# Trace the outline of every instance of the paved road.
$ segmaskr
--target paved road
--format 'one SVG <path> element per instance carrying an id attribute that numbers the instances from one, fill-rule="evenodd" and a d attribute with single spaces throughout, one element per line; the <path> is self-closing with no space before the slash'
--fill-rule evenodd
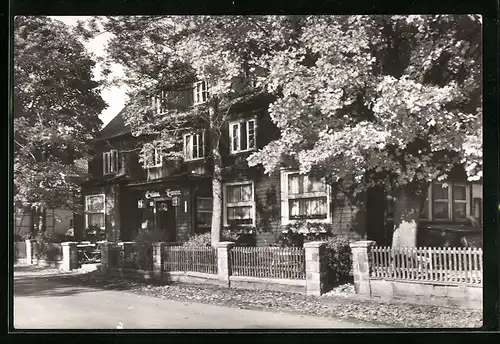
<path id="1" fill-rule="evenodd" d="M 48 277 L 39 277 L 17 274 L 14 281 L 14 328 L 19 329 L 114 329 L 118 328 L 131 329 L 268 329 L 307 328 L 367 328 L 375 326 L 328 318 L 253 310 L 248 310 L 196 303 L 167 300 L 120 291 L 107 290 L 63 284 Z"/>

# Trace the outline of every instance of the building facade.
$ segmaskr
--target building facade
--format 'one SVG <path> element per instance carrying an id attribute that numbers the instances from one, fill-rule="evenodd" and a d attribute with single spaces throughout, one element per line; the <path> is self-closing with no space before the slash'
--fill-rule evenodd
<path id="1" fill-rule="evenodd" d="M 208 131 L 201 127 L 187 129 L 181 133 L 177 149 L 182 152 L 182 160 L 165 160 L 162 150 L 151 148 L 147 158 L 140 162 L 139 151 L 148 139 L 133 137 L 124 120 L 125 108 L 100 133 L 94 141 L 94 159 L 89 162 L 89 178 L 83 186 L 85 207 L 84 228 L 95 224 L 106 231 L 108 240 L 132 241 L 139 229 L 157 229 L 164 232 L 168 241 L 177 242 L 186 240 L 192 235 L 210 231 L 212 212 L 212 162 L 207 156 L 210 149 Z M 299 221 L 330 224 L 334 232 L 354 238 L 375 240 L 381 244 L 390 244 L 392 232 L 391 206 L 383 192 L 370 190 L 353 201 L 333 186 L 303 175 L 286 165 L 269 176 L 259 167 L 248 167 L 246 157 L 279 136 L 279 130 L 272 122 L 267 112 L 270 97 L 264 95 L 235 106 L 223 128 L 220 143 L 223 171 L 223 226 L 238 226 L 255 234 L 257 245 L 267 245 L 275 242 L 286 227 Z M 424 225 L 462 225 L 469 215 L 481 216 L 482 184 L 469 184 L 461 181 L 444 188 L 432 183 L 422 214 Z M 195 106 L 208 100 L 208 85 L 198 82 L 181 97 L 186 106 Z M 162 104 L 162 96 L 152 100 L 159 114 L 168 110 Z"/>

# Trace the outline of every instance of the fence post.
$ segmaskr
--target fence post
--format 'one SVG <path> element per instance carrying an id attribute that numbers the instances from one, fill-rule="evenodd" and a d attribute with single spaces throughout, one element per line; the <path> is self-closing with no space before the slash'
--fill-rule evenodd
<path id="1" fill-rule="evenodd" d="M 163 281 L 163 268 L 164 262 L 163 247 L 166 245 L 162 242 L 157 242 L 153 243 L 153 277 L 159 281 Z"/>
<path id="2" fill-rule="evenodd" d="M 352 253 L 353 274 L 355 287 L 355 292 L 362 295 L 371 296 L 370 275 L 370 262 L 368 253 L 370 249 L 375 243 L 375 241 L 357 241 L 350 244 L 351 249 Z"/>
<path id="3" fill-rule="evenodd" d="M 26 248 L 26 261 L 28 265 L 32 265 L 33 263 L 33 248 L 32 243 L 36 241 L 33 239 L 26 239 L 25 241 L 26 245 L 25 250 Z"/>
<path id="4" fill-rule="evenodd" d="M 62 259 L 61 270 L 65 271 L 69 271 L 73 269 L 77 269 L 78 267 L 77 248 L 77 242 L 63 242 L 62 244 L 61 242 L 62 250 Z"/>
<path id="5" fill-rule="evenodd" d="M 100 247 L 101 251 L 101 265 L 100 270 L 102 274 L 107 274 L 109 270 L 109 253 L 110 249 L 109 249 L 112 244 L 111 242 L 102 242 Z"/>
<path id="6" fill-rule="evenodd" d="M 327 276 L 326 263 L 322 257 L 324 257 L 324 251 L 326 248 L 326 242 L 316 241 L 314 242 L 310 242 L 304 243 L 305 255 L 306 283 L 306 295 L 319 296 L 325 292 L 327 287 Z"/>
<path id="7" fill-rule="evenodd" d="M 230 253 L 231 249 L 234 245 L 234 242 L 219 242 L 217 245 L 217 252 L 218 274 L 218 279 L 224 286 L 229 287 L 230 285 L 231 265 Z"/>

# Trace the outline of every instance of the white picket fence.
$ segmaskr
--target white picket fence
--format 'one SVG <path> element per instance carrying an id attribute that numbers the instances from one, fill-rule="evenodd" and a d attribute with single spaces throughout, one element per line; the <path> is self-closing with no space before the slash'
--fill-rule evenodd
<path id="1" fill-rule="evenodd" d="M 482 249 L 476 248 L 468 248 L 450 247 L 444 248 L 422 247 L 418 248 L 410 247 L 405 247 L 397 248 L 376 246 L 371 248 L 370 253 L 370 276 L 375 278 L 420 281 L 439 282 L 455 284 L 482 285 L 483 267 L 483 254 Z"/>

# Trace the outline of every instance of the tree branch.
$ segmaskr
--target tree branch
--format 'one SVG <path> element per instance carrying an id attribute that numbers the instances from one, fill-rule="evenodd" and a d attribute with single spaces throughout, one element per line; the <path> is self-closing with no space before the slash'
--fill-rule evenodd
<path id="1" fill-rule="evenodd" d="M 26 149 L 26 147 L 21 144 L 16 140 L 14 140 L 14 142 L 24 149 Z M 34 160 L 35 162 L 36 160 L 36 159 L 32 152 L 30 151 L 29 153 L 32 157 Z"/>

